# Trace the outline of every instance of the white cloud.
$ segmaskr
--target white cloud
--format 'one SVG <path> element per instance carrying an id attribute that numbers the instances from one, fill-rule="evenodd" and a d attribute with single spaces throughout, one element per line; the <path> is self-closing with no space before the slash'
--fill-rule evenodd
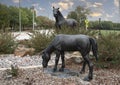
<path id="1" fill-rule="evenodd" d="M 79 1 L 83 1 L 83 2 L 87 0 L 81 0 Z"/>
<path id="2" fill-rule="evenodd" d="M 107 18 L 112 18 L 114 16 L 107 14 L 106 15 Z"/>
<path id="3" fill-rule="evenodd" d="M 45 8 L 43 8 L 39 7 L 40 12 L 41 11 L 45 11 Z"/>
<path id="4" fill-rule="evenodd" d="M 38 3 L 34 3 L 33 5 L 32 3 L 32 6 L 37 7 L 40 5 Z"/>
<path id="5" fill-rule="evenodd" d="M 64 0 L 66 1 L 61 1 L 56 3 L 52 3 L 52 6 L 59 7 L 60 7 L 61 10 L 67 10 L 75 4 L 73 2 L 69 0 Z"/>
<path id="6" fill-rule="evenodd" d="M 42 11 L 45 11 L 45 9 L 41 7 L 40 7 L 39 3 L 35 3 L 31 5 L 34 6 L 34 9 L 36 13 L 36 15 L 40 15 L 38 14 Z"/>
<path id="7" fill-rule="evenodd" d="M 90 16 L 95 17 L 103 16 L 102 15 L 102 13 L 98 12 L 94 12 L 90 14 Z"/>
<path id="8" fill-rule="evenodd" d="M 68 2 L 70 3 L 64 2 L 59 2 L 58 5 L 64 10 L 66 10 L 73 5 L 73 2 Z"/>
<path id="9" fill-rule="evenodd" d="M 114 0 L 115 7 L 116 5 L 118 8 L 119 4 L 119 0 Z"/>
<path id="10" fill-rule="evenodd" d="M 104 4 L 96 2 L 95 2 L 93 5 L 93 7 L 100 7 Z"/>
<path id="11" fill-rule="evenodd" d="M 19 3 L 19 0 L 11 0 L 15 3 Z"/>

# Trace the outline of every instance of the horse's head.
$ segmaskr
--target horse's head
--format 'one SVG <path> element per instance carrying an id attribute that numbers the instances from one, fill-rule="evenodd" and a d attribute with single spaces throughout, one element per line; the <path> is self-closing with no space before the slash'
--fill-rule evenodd
<path id="1" fill-rule="evenodd" d="M 53 7 L 53 13 L 54 17 L 57 17 L 59 14 L 60 13 L 59 8 L 57 8 Z"/>
<path id="2" fill-rule="evenodd" d="M 50 55 L 48 53 L 44 52 L 42 52 L 42 57 L 43 61 L 42 62 L 43 68 L 46 68 L 50 59 Z"/>

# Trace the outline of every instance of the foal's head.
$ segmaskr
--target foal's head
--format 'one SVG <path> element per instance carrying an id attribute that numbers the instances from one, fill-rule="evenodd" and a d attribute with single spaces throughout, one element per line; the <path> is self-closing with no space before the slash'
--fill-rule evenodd
<path id="1" fill-rule="evenodd" d="M 43 68 L 46 68 L 48 65 L 48 63 L 50 59 L 50 55 L 48 53 L 44 52 L 43 51 L 42 56 L 43 61 L 42 62 Z"/>

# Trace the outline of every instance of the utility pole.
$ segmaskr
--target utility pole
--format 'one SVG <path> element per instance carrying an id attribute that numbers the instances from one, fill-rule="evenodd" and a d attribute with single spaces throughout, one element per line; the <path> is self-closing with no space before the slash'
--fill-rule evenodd
<path id="1" fill-rule="evenodd" d="M 99 18 L 99 35 L 101 35 L 100 28 L 101 30 L 101 18 Z"/>
<path id="2" fill-rule="evenodd" d="M 34 21 L 35 13 L 34 15 L 35 10 L 34 12 L 34 6 L 32 6 L 31 9 L 33 13 L 33 21 L 32 19 L 33 23 L 33 31 L 34 29 L 35 25 L 34 27 L 35 23 L 35 19 Z"/>
<path id="3" fill-rule="evenodd" d="M 20 0 L 19 1 L 19 32 L 21 32 L 21 11 Z"/>
<path id="4" fill-rule="evenodd" d="M 119 17 L 120 15 L 120 0 L 119 1 Z"/>
<path id="5" fill-rule="evenodd" d="M 120 18 L 120 0 L 119 1 L 119 20 Z M 120 21 L 119 22 L 120 24 Z"/>

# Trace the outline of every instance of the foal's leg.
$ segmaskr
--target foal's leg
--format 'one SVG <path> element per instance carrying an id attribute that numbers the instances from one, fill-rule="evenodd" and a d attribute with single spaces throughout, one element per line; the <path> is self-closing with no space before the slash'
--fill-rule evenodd
<path id="1" fill-rule="evenodd" d="M 53 72 L 57 71 L 57 67 L 60 55 L 60 52 L 56 51 L 56 56 L 55 61 L 55 65 L 53 69 Z"/>
<path id="2" fill-rule="evenodd" d="M 85 81 L 88 81 L 92 79 L 93 77 L 93 65 L 89 58 L 89 54 L 85 55 L 87 56 L 83 56 L 84 59 L 88 65 L 89 69 L 89 73 L 87 77 L 84 78 Z"/>
<path id="3" fill-rule="evenodd" d="M 85 73 L 85 69 L 86 65 L 87 64 L 85 60 L 84 59 L 82 68 L 80 72 L 81 74 L 84 73 Z"/>
<path id="4" fill-rule="evenodd" d="M 62 64 L 61 69 L 60 67 L 59 71 L 63 72 L 65 67 L 65 62 L 64 57 L 65 59 L 64 52 L 65 51 L 61 52 L 61 56 Z"/>

